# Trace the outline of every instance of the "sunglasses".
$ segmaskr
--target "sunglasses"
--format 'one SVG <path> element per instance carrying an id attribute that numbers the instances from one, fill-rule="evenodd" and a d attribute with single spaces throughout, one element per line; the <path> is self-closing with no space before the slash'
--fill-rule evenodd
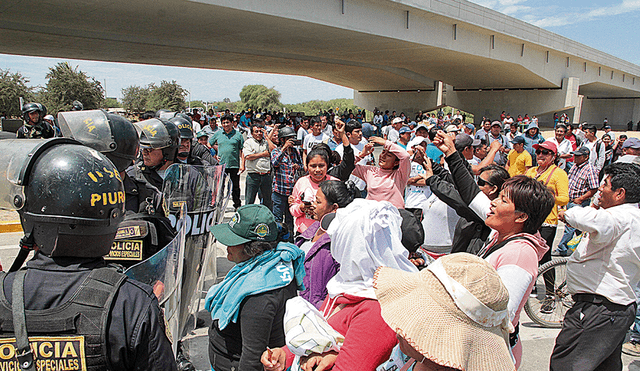
<path id="1" fill-rule="evenodd" d="M 535 151 L 536 155 L 540 155 L 540 154 L 544 155 L 548 155 L 553 154 L 553 152 L 548 150 L 543 150 L 545 149 L 541 150 L 539 149 Z"/>
<path id="2" fill-rule="evenodd" d="M 480 187 L 487 186 L 485 185 L 494 186 L 494 184 L 483 179 L 479 177 L 478 177 L 477 181 L 477 185 Z"/>

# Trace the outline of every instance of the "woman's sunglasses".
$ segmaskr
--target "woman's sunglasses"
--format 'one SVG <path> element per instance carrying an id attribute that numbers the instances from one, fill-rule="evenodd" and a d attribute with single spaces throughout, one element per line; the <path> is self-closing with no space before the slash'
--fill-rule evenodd
<path id="1" fill-rule="evenodd" d="M 491 183 L 479 177 L 478 177 L 477 181 L 477 185 L 480 187 L 487 186 L 485 185 L 493 186 L 495 185 Z"/>

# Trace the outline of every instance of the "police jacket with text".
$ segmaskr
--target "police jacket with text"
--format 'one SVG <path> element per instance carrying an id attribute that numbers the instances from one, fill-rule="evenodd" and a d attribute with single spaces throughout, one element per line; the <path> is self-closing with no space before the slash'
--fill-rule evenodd
<path id="1" fill-rule="evenodd" d="M 90 370 L 176 370 L 176 364 L 169 341 L 165 332 L 165 322 L 156 298 L 150 286 L 125 278 L 118 286 L 90 279 L 98 271 L 116 279 L 122 277 L 111 268 L 106 268 L 103 258 L 51 258 L 37 253 L 26 265 L 26 274 L 24 286 L 24 303 L 26 311 L 27 331 L 32 345 L 37 342 L 35 347 L 36 363 L 42 369 L 80 369 L 75 367 L 84 362 Z M 11 272 L 4 277 L 0 299 L 0 339 L 14 337 L 11 309 L 12 288 L 15 272 Z M 105 315 L 101 321 L 93 320 L 91 315 L 76 311 L 79 303 L 85 306 L 95 306 L 101 295 L 87 295 L 87 286 L 111 296 L 110 308 L 107 300 L 103 307 L 97 306 Z M 78 336 L 77 329 L 88 327 L 81 322 L 94 324 L 99 340 L 96 345 L 96 334 L 83 336 L 85 348 L 82 352 L 77 344 L 71 344 Z M 53 321 L 53 318 L 68 318 L 64 320 Z M 7 361 L 0 359 L 0 363 Z"/>

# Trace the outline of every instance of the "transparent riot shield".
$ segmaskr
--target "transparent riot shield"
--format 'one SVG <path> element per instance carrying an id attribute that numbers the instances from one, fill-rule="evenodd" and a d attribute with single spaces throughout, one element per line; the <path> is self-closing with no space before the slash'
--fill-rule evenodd
<path id="1" fill-rule="evenodd" d="M 111 152 L 117 148 L 105 110 L 90 110 L 88 111 L 78 111 L 62 112 L 58 113 L 58 123 L 64 137 L 73 138 L 90 147 L 102 153 Z"/>
<path id="2" fill-rule="evenodd" d="M 125 274 L 129 277 L 136 280 L 152 286 L 155 294 L 164 311 L 168 335 L 172 343 L 174 354 L 177 352 L 177 345 L 180 338 L 180 319 L 179 312 L 181 296 L 181 282 L 183 273 L 184 251 L 186 231 L 187 227 L 185 222 L 186 218 L 186 206 L 182 212 L 183 216 L 177 224 L 177 235 L 170 243 L 155 254 L 147 259 L 125 270 Z"/>
<path id="3" fill-rule="evenodd" d="M 182 207 L 186 207 L 187 214 L 183 221 L 186 229 L 184 261 L 184 266 L 181 285 L 181 300 L 179 306 L 179 326 L 180 336 L 183 337 L 195 328 L 202 290 L 207 268 L 211 259 L 215 259 L 215 253 L 210 246 L 212 238 L 209 228 L 221 220 L 220 215 L 224 213 L 225 197 L 224 187 L 229 181 L 223 165 L 211 166 L 195 166 L 183 164 L 175 164 L 167 169 L 163 187 L 163 194 L 168 205 L 169 217 L 173 225 L 182 221 L 175 215 Z"/>

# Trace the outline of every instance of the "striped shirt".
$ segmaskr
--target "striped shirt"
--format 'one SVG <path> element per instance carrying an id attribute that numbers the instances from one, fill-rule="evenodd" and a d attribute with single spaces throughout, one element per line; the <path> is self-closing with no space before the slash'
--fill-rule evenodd
<path id="1" fill-rule="evenodd" d="M 569 184 L 569 196 L 570 200 L 583 196 L 588 191 L 592 189 L 597 189 L 599 185 L 598 178 L 598 173 L 595 167 L 586 161 L 580 165 L 574 165 L 570 170 L 568 174 Z"/>

